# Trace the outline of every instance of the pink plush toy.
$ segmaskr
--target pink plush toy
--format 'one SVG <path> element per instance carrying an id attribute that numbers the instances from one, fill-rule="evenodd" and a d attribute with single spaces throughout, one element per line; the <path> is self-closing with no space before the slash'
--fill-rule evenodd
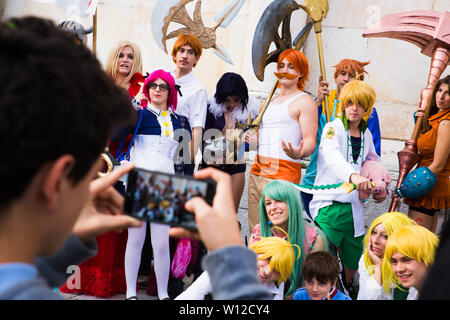
<path id="1" fill-rule="evenodd" d="M 379 203 L 384 201 L 388 194 L 388 188 L 391 181 L 391 177 L 388 171 L 379 163 L 375 161 L 365 161 L 361 169 L 360 175 L 364 177 L 369 178 L 371 182 L 375 183 L 375 187 L 370 192 L 359 192 L 359 200 L 367 199 L 371 196 L 369 195 L 372 194 L 375 201 Z"/>

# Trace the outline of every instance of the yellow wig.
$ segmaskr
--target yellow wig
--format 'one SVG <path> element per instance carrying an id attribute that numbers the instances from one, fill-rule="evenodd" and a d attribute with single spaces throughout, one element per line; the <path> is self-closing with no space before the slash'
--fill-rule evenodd
<path id="1" fill-rule="evenodd" d="M 365 109 L 364 118 L 366 119 L 371 115 L 376 97 L 376 94 L 373 88 L 365 82 L 360 80 L 353 80 L 345 85 L 342 90 L 339 96 L 339 102 L 340 100 L 339 108 L 341 113 L 345 115 L 345 109 L 350 101 L 351 102 L 356 105 L 360 105 Z"/>
<path id="2" fill-rule="evenodd" d="M 365 236 L 363 241 L 364 249 L 363 257 L 366 268 L 371 276 L 374 272 L 374 266 L 373 262 L 370 258 L 367 249 L 369 245 L 370 237 L 374 228 L 381 224 L 383 225 L 385 229 L 389 239 L 393 232 L 401 227 L 409 225 L 416 225 L 416 223 L 406 215 L 402 213 L 398 212 L 388 212 L 381 215 L 374 220 L 368 230 Z"/>
<path id="3" fill-rule="evenodd" d="M 121 51 L 126 47 L 130 47 L 133 51 L 133 55 L 134 57 L 132 66 L 130 72 L 126 78 L 126 81 L 129 81 L 133 77 L 135 73 L 142 73 L 142 57 L 141 52 L 139 46 L 132 42 L 124 41 L 117 44 L 115 48 L 112 50 L 108 56 L 106 64 L 106 73 L 115 81 L 118 75 L 117 69 L 119 62 L 119 56 Z"/>
<path id="4" fill-rule="evenodd" d="M 391 280 L 399 288 L 400 282 L 398 279 L 393 273 L 390 261 L 392 255 L 398 252 L 405 256 L 420 262 L 422 262 L 428 267 L 432 265 L 434 261 L 435 253 L 439 243 L 438 237 L 432 232 L 422 226 L 414 225 L 409 225 L 397 229 L 389 238 L 386 244 L 385 252 L 382 264 L 382 271 L 383 287 L 388 295 L 390 292 L 390 286 Z"/>
<path id="5" fill-rule="evenodd" d="M 279 237 L 272 236 L 274 237 L 263 237 L 258 241 L 257 241 L 248 247 L 257 254 L 259 260 L 263 260 L 270 259 L 270 270 L 279 272 L 280 276 L 276 279 L 277 285 L 279 285 L 289 279 L 294 265 L 295 257 L 293 246 L 297 247 L 299 252 L 298 256 L 299 258 L 301 253 L 299 247 L 295 245 L 292 245 L 287 241 Z"/>

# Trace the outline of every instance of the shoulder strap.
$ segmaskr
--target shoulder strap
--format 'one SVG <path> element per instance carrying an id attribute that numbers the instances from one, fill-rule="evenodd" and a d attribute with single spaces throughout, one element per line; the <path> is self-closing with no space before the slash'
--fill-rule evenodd
<path id="1" fill-rule="evenodd" d="M 143 110 L 139 110 L 139 119 L 135 130 L 132 138 L 129 145 L 127 152 L 127 154 L 129 153 L 133 144 L 135 137 L 136 136 L 140 126 L 142 120 L 142 116 Z M 120 155 L 122 149 L 125 141 L 125 138 L 121 143 L 117 151 L 115 156 L 118 157 L 116 156 Z"/>

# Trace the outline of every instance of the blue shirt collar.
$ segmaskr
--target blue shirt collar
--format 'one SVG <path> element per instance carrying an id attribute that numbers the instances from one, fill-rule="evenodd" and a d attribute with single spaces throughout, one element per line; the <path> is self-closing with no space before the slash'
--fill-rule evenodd
<path id="1" fill-rule="evenodd" d="M 24 263 L 6 263 L 4 264 L 0 264 L 0 293 L 16 285 L 21 282 L 29 280 L 38 277 L 38 272 L 37 268 L 33 265 Z"/>

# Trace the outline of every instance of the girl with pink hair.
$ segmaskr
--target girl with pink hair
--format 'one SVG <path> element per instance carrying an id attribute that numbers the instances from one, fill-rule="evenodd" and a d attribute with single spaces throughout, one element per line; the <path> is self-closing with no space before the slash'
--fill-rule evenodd
<path id="1" fill-rule="evenodd" d="M 132 100 L 134 106 L 140 114 L 141 121 L 135 137 L 133 146 L 130 151 L 130 161 L 140 168 L 171 173 L 175 173 L 175 152 L 179 144 L 178 137 L 183 136 L 183 143 L 190 139 L 184 138 L 191 130 L 186 118 L 175 113 L 177 105 L 177 93 L 174 79 L 171 74 L 162 70 L 156 70 L 148 76 L 141 90 Z M 158 291 L 158 296 L 161 300 L 170 298 L 167 291 L 170 269 L 169 234 L 169 226 L 150 222 L 151 240 L 154 258 L 154 266 Z M 137 283 L 137 278 L 141 260 L 141 254 L 145 239 L 148 224 L 144 221 L 141 227 L 128 229 L 128 237 L 125 255 L 125 274 L 127 286 L 126 299 L 137 299 L 136 291 Z M 137 124 L 122 130 L 114 138 L 115 140 L 135 131 Z M 180 129 L 188 130 L 180 135 Z M 190 150 L 188 144 L 184 150 Z"/>

